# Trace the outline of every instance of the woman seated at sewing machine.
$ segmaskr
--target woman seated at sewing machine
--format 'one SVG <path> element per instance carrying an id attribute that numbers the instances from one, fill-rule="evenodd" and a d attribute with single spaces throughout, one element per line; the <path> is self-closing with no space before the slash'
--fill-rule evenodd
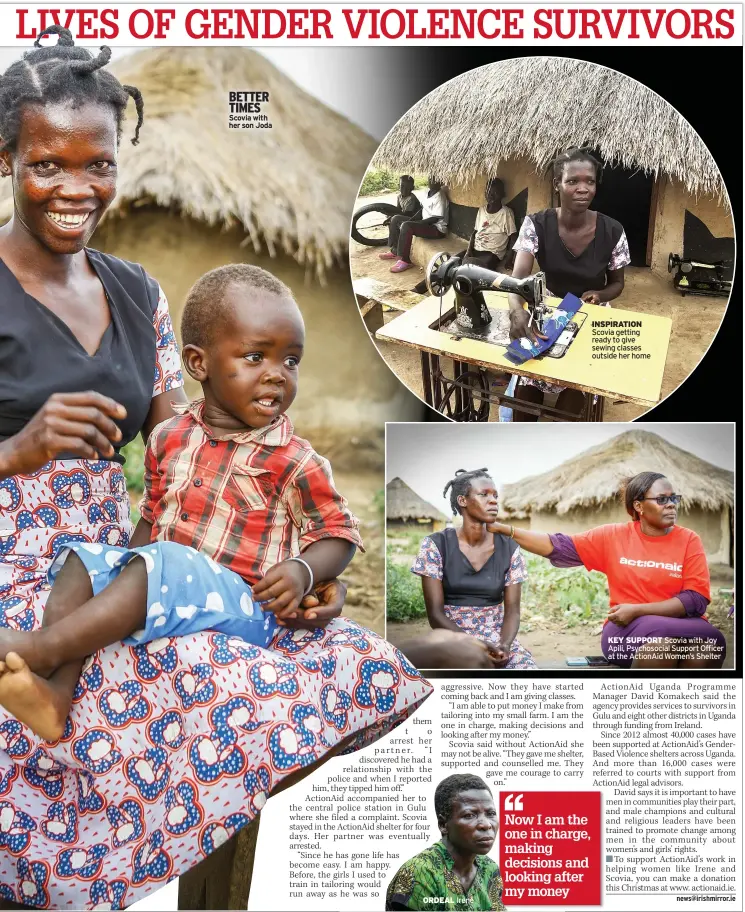
<path id="1" fill-rule="evenodd" d="M 560 298 L 571 292 L 587 303 L 606 305 L 621 294 L 624 288 L 624 267 L 631 263 L 625 231 L 619 222 L 590 208 L 602 176 L 602 164 L 586 150 L 571 148 L 554 159 L 553 166 L 554 187 L 559 196 L 559 207 L 547 209 L 525 218 L 513 250 L 517 253 L 511 276 L 523 279 L 531 274 L 535 259 L 546 276 L 546 284 L 550 294 Z M 537 379 L 513 377 L 506 393 L 526 401 L 542 405 L 545 393 L 559 393 L 555 407 L 578 415 L 585 405 L 584 394 L 578 390 L 568 389 Z M 519 296 L 510 295 L 511 337 L 547 338 L 528 323 L 528 315 Z M 539 417 L 514 409 L 514 421 L 537 421 Z"/>

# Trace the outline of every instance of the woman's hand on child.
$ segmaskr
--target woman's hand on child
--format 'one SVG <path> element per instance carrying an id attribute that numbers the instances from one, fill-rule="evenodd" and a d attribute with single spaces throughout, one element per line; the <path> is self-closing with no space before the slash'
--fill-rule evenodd
<path id="1" fill-rule="evenodd" d="M 338 579 L 334 579 L 316 584 L 314 591 L 304 598 L 301 607 L 305 610 L 304 621 L 315 627 L 326 627 L 330 621 L 340 616 L 346 599 L 347 589 L 346 585 Z"/>
<path id="2" fill-rule="evenodd" d="M 607 619 L 620 626 L 626 626 L 637 617 L 636 606 L 632 605 L 617 605 L 610 609 Z"/>
<path id="3" fill-rule="evenodd" d="M 269 569 L 265 575 L 253 588 L 253 595 L 256 600 L 265 603 L 261 607 L 266 611 L 273 611 L 278 621 L 293 619 L 300 615 L 300 605 L 309 582 L 309 572 L 300 561 L 287 560 L 279 563 Z"/>
<path id="4" fill-rule="evenodd" d="M 341 615 L 347 591 L 346 585 L 337 579 L 316 584 L 313 591 L 301 601 L 301 611 L 293 618 L 289 618 L 279 621 L 280 625 L 295 629 L 302 629 L 309 630 L 326 627 L 333 620 Z"/>

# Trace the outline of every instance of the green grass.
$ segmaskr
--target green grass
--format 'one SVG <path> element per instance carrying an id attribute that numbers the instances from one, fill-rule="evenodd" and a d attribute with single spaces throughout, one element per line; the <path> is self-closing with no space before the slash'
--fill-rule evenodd
<path id="1" fill-rule="evenodd" d="M 427 533 L 416 529 L 409 529 L 403 530 L 393 527 L 389 527 L 387 531 L 388 543 L 388 549 L 391 555 L 404 555 L 411 558 L 412 563 L 418 552 L 422 541 Z"/>
<path id="2" fill-rule="evenodd" d="M 135 504 L 144 490 L 144 445 L 141 437 L 138 436 L 121 450 L 125 460 L 123 470 L 131 503 L 131 521 L 135 526 L 141 517 Z"/>
<path id="3" fill-rule="evenodd" d="M 383 169 L 377 169 L 371 168 L 366 173 L 361 186 L 359 196 L 366 196 L 381 193 L 385 191 L 393 192 L 397 192 L 400 174 L 398 172 L 394 172 Z M 415 180 L 415 189 L 421 189 L 428 186 L 428 180 L 426 176 L 418 175 L 413 175 Z"/>
<path id="4" fill-rule="evenodd" d="M 525 554 L 529 578 L 522 586 L 521 609 L 521 630 L 529 631 L 547 620 L 568 629 L 584 626 L 597 627 L 607 616 L 609 597 L 606 577 L 597 571 L 589 572 L 582 569 L 557 569 L 543 558 Z M 404 621 L 426 616 L 426 611 L 423 600 L 421 581 L 409 571 L 425 533 L 414 531 L 389 530 L 387 554 L 387 615 L 390 620 Z"/>
<path id="5" fill-rule="evenodd" d="M 522 589 L 521 610 L 523 621 L 521 625 L 523 629 L 530 630 L 532 625 L 542 619 L 557 621 L 567 628 L 601 623 L 607 616 L 609 601 L 607 581 L 604 575 L 595 571 L 589 572 L 582 569 L 560 569 L 554 567 L 542 558 L 526 554 L 528 578 Z"/>
<path id="6" fill-rule="evenodd" d="M 387 579 L 386 608 L 388 621 L 406 621 L 426 616 L 426 614 L 420 578 L 410 572 L 410 566 L 395 563 L 389 558 L 386 563 Z"/>
<path id="7" fill-rule="evenodd" d="M 144 489 L 144 445 L 141 437 L 138 435 L 135 439 L 125 446 L 122 450 L 122 454 L 125 459 L 125 464 L 123 468 L 128 490 L 132 494 L 141 494 Z"/>

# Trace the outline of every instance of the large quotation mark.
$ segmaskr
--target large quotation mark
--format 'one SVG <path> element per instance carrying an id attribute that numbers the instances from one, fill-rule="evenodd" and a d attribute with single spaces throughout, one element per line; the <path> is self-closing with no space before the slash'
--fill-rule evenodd
<path id="1" fill-rule="evenodd" d="M 509 811 L 523 811 L 523 793 L 515 796 L 511 793 L 504 798 L 504 810 Z"/>

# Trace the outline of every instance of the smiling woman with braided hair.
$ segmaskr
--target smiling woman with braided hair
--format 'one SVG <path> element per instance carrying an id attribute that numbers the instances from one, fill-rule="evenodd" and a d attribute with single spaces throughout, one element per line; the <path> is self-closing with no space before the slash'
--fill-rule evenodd
<path id="1" fill-rule="evenodd" d="M 531 655 L 516 639 L 520 621 L 521 584 L 527 579 L 525 563 L 517 543 L 509 537 L 487 531 L 487 523 L 496 521 L 498 502 L 496 487 L 486 468 L 471 471 L 459 470 L 444 488 L 443 497 L 449 496 L 453 514 L 462 516 L 462 526 L 431 534 L 423 540 L 411 571 L 421 577 L 425 604 L 431 628 L 467 632 L 483 641 L 490 654 L 492 667 L 516 669 L 537 668 Z"/>
<path id="2" fill-rule="evenodd" d="M 59 741 L 45 741 L 0 708 L 0 792 L 3 824 L 0 835 L 0 901 L 44 908 L 124 908 L 193 866 L 255 818 L 271 794 L 306 774 L 342 748 L 354 749 L 379 738 L 416 708 L 432 689 L 390 644 L 340 615 L 345 588 L 333 579 L 317 586 L 313 623 L 290 619 L 265 650 L 216 632 L 164 637 L 136 647 L 117 643 L 88 657 L 57 669 L 54 683 L 74 693 L 72 708 Z M 48 571 L 58 549 L 71 544 L 97 556 L 105 546 L 140 547 L 149 542 L 133 537 L 120 449 L 140 433 L 145 439 L 184 402 L 179 357 L 164 294 L 142 267 L 86 247 L 116 192 L 117 153 L 126 104 L 133 98 L 138 114 L 134 143 L 144 120 L 141 94 L 104 70 L 111 52 L 103 47 L 97 56 L 74 46 L 70 31 L 55 25 L 42 34 L 60 36 L 54 47 L 37 46 L 0 76 L 0 173 L 12 181 L 14 213 L 0 232 L 0 627 L 27 632 L 60 624 L 74 605 L 69 589 L 49 603 Z M 0 704 L 16 707 L 31 674 L 20 655 L 0 654 Z M 324 508 L 317 505 L 303 517 L 318 533 Z M 219 441 L 209 438 L 203 447 L 213 455 Z M 37 715 L 37 705 L 30 699 L 22 708 Z"/>
<path id="3" fill-rule="evenodd" d="M 143 100 L 137 88 L 122 85 L 105 68 L 112 51 L 102 47 L 96 56 L 74 45 L 70 30 L 53 25 L 42 33 L 33 48 L 0 75 L 0 175 L 13 183 L 13 217 L 0 231 L 0 626 L 27 632 L 54 622 L 53 611 L 44 612 L 48 594 L 47 571 L 57 547 L 72 542 L 125 545 L 130 536 L 129 505 L 120 452 L 126 443 L 173 415 L 172 402 L 186 402 L 167 302 L 157 283 L 139 266 L 86 247 L 116 193 L 117 156 L 126 105 L 133 99 L 138 117 L 132 142 L 136 144 L 143 119 Z M 133 894 L 132 845 L 124 846 L 129 862 L 115 854 L 127 813 L 108 817 L 129 795 L 92 775 L 111 765 L 120 784 L 126 784 L 121 736 L 109 731 L 105 715 L 90 710 L 117 693 L 123 722 L 134 705 L 110 676 L 116 660 L 113 652 L 106 670 L 92 657 L 84 674 L 73 668 L 76 706 L 62 738 L 53 745 L 42 741 L 0 709 L 0 773 L 5 814 L 12 814 L 12 838 L 0 848 L 0 897 L 33 906 L 81 908 L 98 902 L 120 907 Z M 84 738 L 108 745 L 108 756 L 85 755 Z M 150 835 L 146 821 L 132 818 L 133 834 Z M 9 686 L 13 671 L 1 665 L 0 688 Z M 47 35 L 58 35 L 57 44 L 40 46 Z M 138 691 L 132 666 L 126 676 Z"/>

